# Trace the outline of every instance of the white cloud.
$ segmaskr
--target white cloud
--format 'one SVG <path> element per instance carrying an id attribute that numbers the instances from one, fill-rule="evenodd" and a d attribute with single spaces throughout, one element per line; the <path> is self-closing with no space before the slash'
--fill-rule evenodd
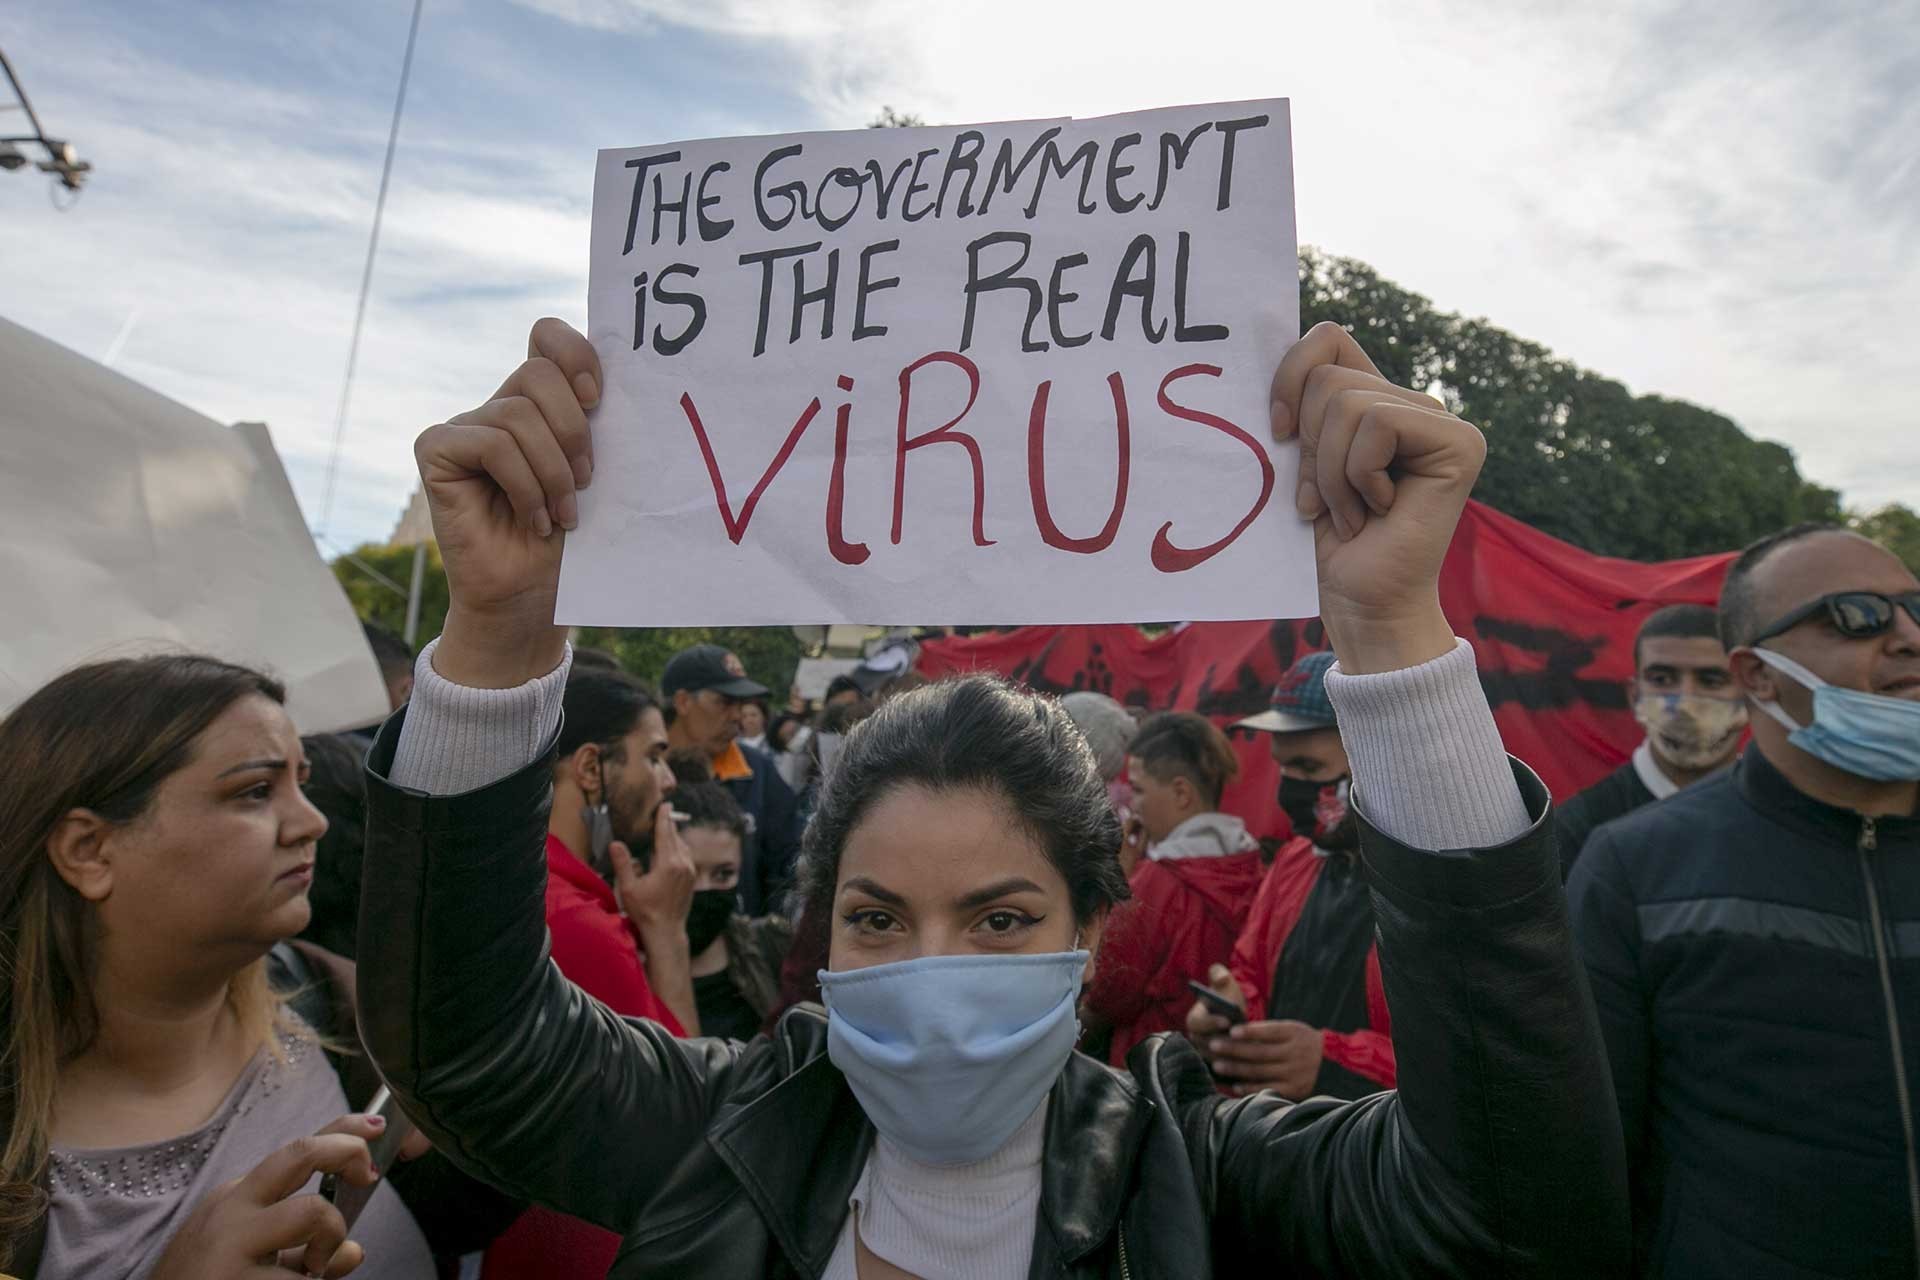
<path id="1" fill-rule="evenodd" d="M 1920 364 L 1920 176 L 1911 139 L 1920 135 L 1920 26 L 1901 19 L 1901 0 L 1804 17 L 1786 2 L 1714 9 L 1644 2 L 1601 9 L 1427 0 L 1327 5 L 760 0 L 519 0 L 515 9 L 430 9 L 379 260 L 331 527 L 339 541 L 384 535 L 407 497 L 412 434 L 485 396 L 523 350 L 526 322 L 544 312 L 582 319 L 591 150 L 598 146 L 731 132 L 860 126 L 884 104 L 946 122 L 1118 111 L 1180 102 L 1288 95 L 1293 101 L 1301 237 L 1368 261 L 1447 308 L 1480 314 L 1636 388 L 1695 399 L 1797 449 L 1803 470 L 1861 503 L 1920 502 L 1920 418 L 1907 394 Z M 8 47 L 51 125 L 79 142 L 100 173 L 76 210 L 54 215 L 36 178 L 0 174 L 0 218 L 10 230 L 0 312 L 99 358 L 138 312 L 116 366 L 209 414 L 269 421 L 310 519 L 316 519 L 405 18 L 381 8 L 377 33 L 347 12 L 281 9 L 281 27 L 243 33 L 302 74 L 267 73 L 260 45 L 161 51 L 124 21 L 28 11 L 9 20 Z M 635 88 L 672 72 L 691 41 L 769 71 L 766 86 L 684 91 L 664 109 Z M 625 80 L 580 70 L 583 46 L 619 49 Z"/>
<path id="2" fill-rule="evenodd" d="M 884 103 L 944 122 L 1110 112 L 1180 102 L 1286 95 L 1293 99 L 1299 227 L 1304 240 L 1365 259 L 1448 308 L 1481 315 L 1642 390 L 1690 398 L 1796 448 L 1803 471 L 1861 503 L 1920 502 L 1920 415 L 1909 393 L 1920 367 L 1920 185 L 1912 139 L 1920 135 L 1920 28 L 1902 0 L 1833 11 L 1783 2 L 1713 8 L 1653 1 L 1596 7 L 1410 2 L 1332 6 L 975 0 L 972 4 L 696 3 L 692 0 L 520 0 L 555 17 L 626 31 L 670 22 L 788 49 L 798 88 L 832 124 L 858 125 Z"/>

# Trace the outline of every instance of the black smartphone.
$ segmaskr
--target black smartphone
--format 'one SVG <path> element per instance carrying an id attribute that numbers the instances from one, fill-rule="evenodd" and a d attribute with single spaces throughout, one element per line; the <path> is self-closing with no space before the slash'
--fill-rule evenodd
<path id="1" fill-rule="evenodd" d="M 369 1103 L 364 1114 L 381 1115 L 387 1122 L 385 1129 L 368 1144 L 375 1172 L 383 1177 L 397 1160 L 401 1147 L 414 1128 L 387 1088 L 383 1086 Z M 349 1231 L 379 1185 L 377 1180 L 372 1186 L 362 1187 L 346 1182 L 333 1173 L 322 1178 L 320 1194 L 338 1209 Z"/>
<path id="2" fill-rule="evenodd" d="M 1245 1014 L 1242 1008 L 1212 990 L 1200 982 L 1188 980 L 1187 985 L 1211 1012 L 1228 1020 L 1229 1024 L 1238 1024 L 1245 1021 Z"/>

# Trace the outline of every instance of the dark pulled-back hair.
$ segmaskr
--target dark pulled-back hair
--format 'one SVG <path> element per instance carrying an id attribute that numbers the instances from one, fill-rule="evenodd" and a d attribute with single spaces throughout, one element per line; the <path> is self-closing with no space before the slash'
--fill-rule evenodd
<path id="1" fill-rule="evenodd" d="M 689 782 L 682 780 L 672 794 L 671 801 L 673 807 L 687 815 L 689 826 L 713 828 L 726 831 L 744 841 L 747 833 L 746 815 L 737 801 L 724 785 L 710 780 Z"/>
<path id="2" fill-rule="evenodd" d="M 1704 605 L 1684 603 L 1661 607 L 1644 620 L 1636 634 L 1634 646 L 1634 663 L 1637 671 L 1641 663 L 1644 640 L 1658 638 L 1705 638 L 1720 641 L 1718 614 L 1716 610 Z"/>
<path id="3" fill-rule="evenodd" d="M 1176 776 L 1185 776 L 1199 789 L 1210 807 L 1218 808 L 1226 786 L 1238 773 L 1238 760 L 1226 736 L 1209 719 L 1191 712 L 1164 712 L 1149 718 L 1128 746 L 1127 755 L 1139 759 L 1152 776 L 1165 782 Z"/>
<path id="4" fill-rule="evenodd" d="M 1126 899 L 1130 893 L 1117 856 L 1122 832 L 1090 748 L 1070 717 L 1053 701 L 986 675 L 940 681 L 893 698 L 851 730 L 822 787 L 819 803 L 804 839 L 797 884 L 808 912 L 830 912 L 842 851 L 851 833 L 883 797 L 900 787 L 917 786 L 936 791 L 974 790 L 1005 799 L 1016 820 L 1037 839 L 1068 885 L 1076 920 L 1084 922 L 1100 909 Z"/>
<path id="5" fill-rule="evenodd" d="M 633 732 L 645 710 L 659 705 L 652 691 L 641 681 L 616 669 L 593 667 L 571 673 L 563 695 L 563 722 L 557 747 L 563 760 L 587 744 L 617 744 Z"/>

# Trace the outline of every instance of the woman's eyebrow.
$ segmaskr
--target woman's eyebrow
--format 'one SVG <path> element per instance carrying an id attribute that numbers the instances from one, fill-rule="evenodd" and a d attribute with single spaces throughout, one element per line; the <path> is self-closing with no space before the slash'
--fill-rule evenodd
<path id="1" fill-rule="evenodd" d="M 845 882 L 840 892 L 858 891 L 893 906 L 900 907 L 906 906 L 906 899 L 901 895 L 866 877 L 855 877 Z"/>
<path id="2" fill-rule="evenodd" d="M 279 771 L 288 768 L 288 762 L 284 759 L 260 759 L 247 761 L 232 766 L 217 775 L 216 780 L 225 778 L 234 774 L 257 770 Z"/>
<path id="3" fill-rule="evenodd" d="M 956 899 L 954 905 L 962 910 L 976 908 L 1010 894 L 1024 892 L 1043 893 L 1041 886 L 1026 878 L 1012 877 L 969 892 Z"/>

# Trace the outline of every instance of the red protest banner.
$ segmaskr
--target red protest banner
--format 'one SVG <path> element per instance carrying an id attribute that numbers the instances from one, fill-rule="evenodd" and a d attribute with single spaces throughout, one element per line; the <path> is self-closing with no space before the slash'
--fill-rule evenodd
<path id="1" fill-rule="evenodd" d="M 1508 750 L 1536 769 L 1557 797 L 1566 798 L 1623 762 L 1642 734 L 1628 706 L 1626 685 L 1633 673 L 1633 638 L 1642 620 L 1656 608 L 1675 603 L 1714 604 L 1731 553 L 1649 564 L 1591 555 L 1481 504 L 1469 503 L 1440 576 L 1442 604 L 1457 633 L 1474 643 L 1482 682 Z M 1317 620 L 1299 622 L 1197 623 L 1152 638 L 1127 625 L 1029 627 L 975 636 L 924 641 L 919 670 L 928 676 L 987 669 L 1045 691 L 1095 689 L 1135 708 L 1197 710 L 1224 724 L 1264 709 L 1272 686 L 1297 657 L 1326 645 Z M 1275 804 L 1276 775 L 1262 736 L 1235 735 L 1243 770 L 1223 806 L 1246 819 L 1257 835 L 1278 835 L 1286 825 Z"/>

